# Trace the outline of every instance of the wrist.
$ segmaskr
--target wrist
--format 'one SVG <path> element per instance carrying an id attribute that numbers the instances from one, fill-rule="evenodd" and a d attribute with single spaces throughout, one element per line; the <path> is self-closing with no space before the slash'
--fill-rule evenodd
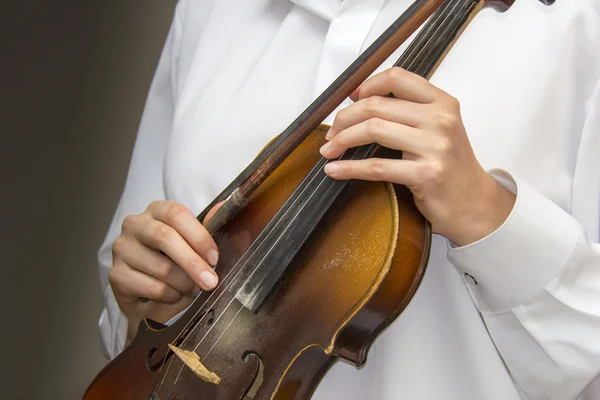
<path id="1" fill-rule="evenodd" d="M 483 174 L 471 196 L 464 202 L 463 211 L 457 219 L 456 228 L 446 237 L 458 246 L 464 246 L 478 241 L 488 236 L 498 229 L 506 220 L 510 214 L 514 206 L 516 198 L 515 194 L 500 184 L 491 176 L 482 170 Z"/>

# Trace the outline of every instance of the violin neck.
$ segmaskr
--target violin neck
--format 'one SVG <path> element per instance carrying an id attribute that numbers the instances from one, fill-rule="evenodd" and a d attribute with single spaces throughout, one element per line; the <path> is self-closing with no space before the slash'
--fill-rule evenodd
<path id="1" fill-rule="evenodd" d="M 215 204 L 223 200 L 227 200 L 206 225 L 207 230 L 213 234 L 219 231 L 246 203 L 252 194 L 289 155 L 344 99 L 370 75 L 413 33 L 431 16 L 415 39 L 395 65 L 399 66 L 425 77 L 430 75 L 465 27 L 483 5 L 483 0 L 417 0 L 370 46 L 309 107 L 240 174 L 197 218 L 201 221 Z M 373 146 L 366 156 L 370 156 L 377 148 Z"/>
<path id="2" fill-rule="evenodd" d="M 230 184 L 206 208 L 197 218 L 202 221 L 210 210 L 218 203 L 227 199 L 225 205 L 220 208 L 207 224 L 208 231 L 215 234 L 242 207 L 253 192 L 288 155 L 331 113 L 367 78 L 444 3 L 444 0 L 416 0 L 374 43 L 370 46 L 301 114 Z"/>
<path id="3" fill-rule="evenodd" d="M 484 0 L 447 0 L 430 19 L 394 65 L 426 78 L 430 77 L 468 24 L 484 5 Z"/>
<path id="4" fill-rule="evenodd" d="M 321 157 L 296 191 L 283 206 L 278 214 L 263 231 L 239 263 L 244 266 L 233 281 L 230 289 L 244 306 L 256 313 L 288 268 L 293 259 L 328 210 L 342 194 L 348 182 L 331 179 L 324 173 L 323 166 L 329 161 Z M 431 73 L 452 44 L 467 22 L 480 7 L 482 0 L 450 0 L 441 7 L 428 22 L 395 64 L 425 77 Z M 362 159 L 370 157 L 377 150 L 378 146 L 371 144 L 348 150 L 341 159 Z M 225 206 L 234 208 L 240 205 L 237 190 Z M 266 242 L 274 244 L 269 247 L 261 246 Z"/>

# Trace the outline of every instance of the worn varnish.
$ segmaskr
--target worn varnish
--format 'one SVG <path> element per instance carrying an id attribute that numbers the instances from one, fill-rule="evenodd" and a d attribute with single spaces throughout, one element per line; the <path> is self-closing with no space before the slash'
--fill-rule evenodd
<path id="1" fill-rule="evenodd" d="M 208 225 L 220 249 L 218 270 L 221 282 L 214 292 L 201 294 L 180 319 L 169 328 L 148 320 L 141 323 L 135 340 L 99 373 L 84 395 L 85 400 L 114 399 L 163 400 L 308 399 L 326 372 L 336 361 L 343 360 L 359 366 L 366 362 L 369 347 L 380 333 L 402 312 L 416 291 L 426 268 L 431 240 L 430 226 L 414 205 L 412 195 L 406 187 L 379 182 L 350 182 L 332 196 L 327 214 L 315 220 L 307 240 L 296 241 L 297 253 L 279 269 L 280 275 L 261 293 L 261 280 L 248 291 L 260 291 L 260 302 L 230 290 L 243 266 L 269 252 L 270 247 L 251 247 L 263 238 L 261 234 L 309 173 L 319 169 L 323 160 L 319 154 L 328 126 L 316 126 L 363 80 L 432 12 L 443 3 L 396 64 L 412 72 L 428 77 L 481 6 L 484 0 L 417 0 L 395 31 L 375 42 L 384 49 L 367 54 L 355 69 L 350 68 L 243 172 L 198 217 L 201 221 L 214 204 L 228 199 Z M 401 157 L 400 153 L 367 145 L 359 148 L 364 156 Z M 505 9 L 512 0 L 497 0 L 489 3 Z M 254 258 L 243 255 L 250 248 L 258 254 Z M 279 246 L 276 251 L 284 255 L 286 248 Z M 238 298 L 247 299 L 245 308 Z M 277 267 L 282 258 L 273 258 Z"/>
<path id="2" fill-rule="evenodd" d="M 361 182 L 356 184 L 329 214 L 295 259 L 290 273 L 286 275 L 261 309 L 255 314 L 237 304 L 223 315 L 226 320 L 241 310 L 237 318 L 242 323 L 229 326 L 223 320 L 214 324 L 214 329 L 196 351 L 205 367 L 222 379 L 220 386 L 200 379 L 176 357 L 165 380 L 172 380 L 181 369 L 181 376 L 172 395 L 175 399 L 240 399 L 251 386 L 258 372 L 260 361 L 264 365 L 263 382 L 254 399 L 269 399 L 276 388 L 275 399 L 306 399 L 318 382 L 314 374 L 322 375 L 339 357 L 358 365 L 365 363 L 368 347 L 374 338 L 406 305 L 418 286 L 426 266 L 430 239 L 429 225 L 415 208 L 410 193 L 406 189 L 383 183 Z M 322 126 L 307 138 L 253 195 L 248 205 L 228 226 L 228 233 L 219 239 L 222 257 L 217 269 L 223 277 L 244 251 L 248 236 L 254 239 L 316 162 L 327 128 Z M 170 343 L 188 322 L 183 318 L 171 327 L 158 331 L 142 322 L 137 338 L 123 353 L 98 375 L 96 383 L 86 395 L 86 399 L 148 399 L 159 370 L 151 371 L 145 364 L 156 342 Z M 207 331 L 198 329 L 188 340 L 197 342 Z M 162 348 L 151 359 L 152 363 L 159 361 L 165 354 Z M 203 358 L 220 336 L 219 341 L 207 358 Z M 197 301 L 201 302 L 211 294 L 203 293 Z M 233 300 L 233 295 L 224 291 L 224 295 Z M 214 309 L 215 316 L 223 310 Z"/>

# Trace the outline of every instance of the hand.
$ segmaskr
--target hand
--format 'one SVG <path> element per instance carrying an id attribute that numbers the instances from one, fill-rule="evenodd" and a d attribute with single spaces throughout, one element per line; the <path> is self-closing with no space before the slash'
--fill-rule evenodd
<path id="1" fill-rule="evenodd" d="M 164 323 L 181 311 L 185 309 L 202 290 L 211 290 L 217 285 L 218 277 L 211 267 L 217 264 L 219 255 L 217 246 L 209 234 L 192 212 L 182 205 L 171 201 L 154 201 L 142 214 L 127 216 L 123 221 L 121 234 L 113 244 L 113 266 L 109 275 L 109 280 L 117 301 L 122 311 L 129 319 L 129 327 L 128 338 L 133 338 L 137 332 L 138 323 L 145 317 Z M 210 215 L 217 211 L 215 206 Z"/>
<path id="2" fill-rule="evenodd" d="M 474 242 L 490 234 L 502 224 L 510 213 L 516 197 L 486 173 L 475 157 L 462 122 L 458 101 L 419 76 L 396 67 L 381 73 L 365 81 L 350 97 L 356 102 L 338 113 L 327 136 L 329 140 L 321 149 L 322 156 L 332 159 L 338 157 L 349 148 L 372 143 L 404 152 L 401 160 L 381 159 L 373 158 L 365 160 L 329 162 L 325 167 L 325 172 L 334 179 L 355 179 L 392 182 L 406 185 L 412 192 L 418 209 L 431 222 L 433 231 L 442 234 L 459 246 Z M 386 97 L 391 91 L 395 98 Z"/>

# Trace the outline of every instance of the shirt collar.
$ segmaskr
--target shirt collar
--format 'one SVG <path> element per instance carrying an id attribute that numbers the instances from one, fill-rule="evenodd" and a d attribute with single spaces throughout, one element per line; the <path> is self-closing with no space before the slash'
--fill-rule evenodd
<path id="1" fill-rule="evenodd" d="M 288 0 L 292 3 L 306 10 L 327 21 L 331 22 L 338 13 L 340 7 L 342 3 L 342 0 Z"/>

